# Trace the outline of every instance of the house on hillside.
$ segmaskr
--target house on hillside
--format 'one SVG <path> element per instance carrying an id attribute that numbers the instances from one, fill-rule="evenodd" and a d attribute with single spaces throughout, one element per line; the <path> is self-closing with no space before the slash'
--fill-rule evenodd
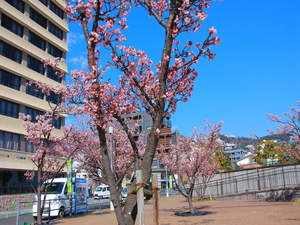
<path id="1" fill-rule="evenodd" d="M 238 170 L 253 168 L 257 168 L 262 166 L 256 162 L 255 163 L 254 156 L 250 151 L 246 156 L 236 161 L 234 167 L 235 165 L 235 169 Z"/>
<path id="2" fill-rule="evenodd" d="M 227 143 L 223 146 L 224 148 L 224 152 L 228 153 L 230 156 L 231 161 L 234 166 L 235 162 L 245 157 L 246 156 L 246 152 L 245 150 L 241 148 L 237 149 L 235 144 L 231 144 Z"/>

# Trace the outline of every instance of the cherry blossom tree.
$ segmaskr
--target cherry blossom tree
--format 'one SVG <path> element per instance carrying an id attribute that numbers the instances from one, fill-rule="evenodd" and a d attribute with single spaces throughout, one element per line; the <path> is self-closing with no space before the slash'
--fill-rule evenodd
<path id="1" fill-rule="evenodd" d="M 107 136 L 108 125 L 114 117 L 125 132 L 133 150 L 134 171 L 141 169 L 144 183 L 148 183 L 150 179 L 152 161 L 155 154 L 163 119 L 175 113 L 178 102 L 186 102 L 194 88 L 193 84 L 198 74 L 195 67 L 201 57 L 211 60 L 215 58 L 215 54 L 211 52 L 211 46 L 219 44 L 221 40 L 216 36 L 216 30 L 213 26 L 207 30 L 207 35 L 202 42 L 184 41 L 184 36 L 192 32 L 199 32 L 201 24 L 207 16 L 206 9 L 210 7 L 210 0 L 180 1 L 157 1 L 153 0 L 113 1 L 99 0 L 91 1 L 77 0 L 67 3 L 66 10 L 70 21 L 79 22 L 84 35 L 87 49 L 88 71 L 81 71 L 75 70 L 71 72 L 71 85 L 64 89 L 59 87 L 56 91 L 64 94 L 69 102 L 75 105 L 69 107 L 69 113 L 83 113 L 90 119 L 89 125 L 97 132 L 101 157 L 102 169 L 106 176 L 106 182 L 110 186 L 111 196 L 117 219 L 119 224 L 134 224 L 136 213 L 136 199 L 133 195 L 129 195 L 124 210 L 122 210 L 119 200 L 116 177 L 110 166 L 108 141 Z M 131 30 L 126 23 L 132 7 L 138 7 L 146 12 L 158 26 L 164 30 L 163 43 L 163 49 L 157 54 L 161 61 L 155 62 L 149 58 L 146 52 L 126 45 L 127 38 L 123 33 Z M 140 151 L 133 135 L 124 119 L 127 115 L 142 107 L 152 118 L 153 124 L 145 149 L 142 162 L 140 160 Z M 110 69 L 119 77 L 118 84 L 113 85 L 110 81 L 106 80 L 104 74 Z M 109 58 L 106 62 L 100 58 L 106 51 Z M 147 28 L 147 23 L 142 26 Z"/>
<path id="2" fill-rule="evenodd" d="M 202 182 L 203 186 L 202 197 L 203 197 L 209 181 L 214 175 L 220 167 L 220 161 L 217 153 L 221 148 L 221 143 L 218 141 L 221 129 L 222 122 L 212 125 L 210 122 L 206 121 L 206 127 L 200 127 L 200 130 L 194 129 L 191 137 L 179 136 L 175 144 L 172 145 L 171 150 L 166 152 L 162 151 L 157 155 L 166 167 L 173 175 L 179 177 L 175 181 L 176 186 L 181 194 L 187 199 L 191 214 L 195 213 L 192 200 L 193 196 L 193 192 L 195 189 L 195 184 Z"/>
<path id="3" fill-rule="evenodd" d="M 25 138 L 35 147 L 35 153 L 29 155 L 28 157 L 33 163 L 36 168 L 31 171 L 26 171 L 25 176 L 32 181 L 35 175 L 35 171 L 37 171 L 37 187 L 35 191 L 37 194 L 37 206 L 38 204 L 37 220 L 38 224 L 42 224 L 42 213 L 44 209 L 46 194 L 44 195 L 44 199 L 42 202 L 41 188 L 43 181 L 52 178 L 52 180 L 58 175 L 63 172 L 66 167 L 67 160 L 74 156 L 78 151 L 90 147 L 86 144 L 90 142 L 90 133 L 79 130 L 74 126 L 64 127 L 60 136 L 54 133 L 55 128 L 53 122 L 61 116 L 61 113 L 65 112 L 64 107 L 60 104 L 54 105 L 50 104 L 51 109 L 41 115 L 36 116 L 35 121 L 31 122 L 32 119 L 30 115 L 20 114 L 21 118 L 25 120 L 23 124 L 26 131 Z"/>
<path id="4" fill-rule="evenodd" d="M 276 115 L 271 114 L 267 114 L 267 119 L 268 119 L 279 124 L 276 130 L 277 131 L 274 131 L 268 130 L 269 133 L 274 134 L 284 135 L 288 135 L 292 138 L 291 139 L 289 143 L 285 143 L 286 145 L 284 149 L 285 149 L 286 154 L 292 157 L 296 162 L 300 162 L 300 110 L 295 107 L 290 107 L 291 113 L 286 112 L 286 113 L 282 114 L 288 118 L 285 120 Z M 298 106 L 300 105 L 300 101 L 297 101 Z"/>
<path id="5" fill-rule="evenodd" d="M 133 165 L 134 161 L 132 147 L 124 130 L 120 127 L 113 123 L 109 126 L 114 128 L 112 134 L 106 134 L 107 146 L 111 146 L 111 141 L 112 141 L 113 151 L 112 150 L 113 156 L 112 162 L 113 164 L 113 171 L 118 192 L 119 196 L 122 189 L 122 182 L 126 175 L 131 175 L 134 171 Z M 77 162 L 79 162 L 78 168 L 83 169 L 87 171 L 95 177 L 97 181 L 107 184 L 106 174 L 99 175 L 99 172 L 104 171 L 102 160 L 102 156 L 101 151 L 103 150 L 99 148 L 99 139 L 94 134 L 94 141 L 90 142 L 91 146 L 82 150 L 75 158 Z M 139 135 L 136 143 L 137 143 L 139 150 L 140 157 L 142 157 L 144 152 L 144 142 L 143 144 L 144 135 Z M 138 129 L 135 125 L 130 127 L 132 134 Z M 112 135 L 112 140 L 108 136 L 108 135 Z"/>

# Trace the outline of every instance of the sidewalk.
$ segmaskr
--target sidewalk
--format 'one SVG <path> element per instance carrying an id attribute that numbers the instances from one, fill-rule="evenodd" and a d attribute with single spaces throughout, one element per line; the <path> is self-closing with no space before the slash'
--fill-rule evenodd
<path id="1" fill-rule="evenodd" d="M 0 219 L 6 218 L 9 217 L 16 217 L 17 215 L 17 210 L 12 210 L 8 211 L 0 211 Z M 20 209 L 20 210 L 19 214 L 22 215 L 31 215 L 32 213 L 32 208 L 28 208 L 24 209 Z"/>
<path id="2" fill-rule="evenodd" d="M 173 215 L 176 212 L 183 212 L 188 211 L 188 204 L 181 195 L 159 198 L 159 217 L 160 225 L 198 225 L 202 224 L 215 225 L 281 225 L 300 225 L 300 205 L 296 205 L 292 202 L 272 202 L 250 201 L 218 201 L 200 202 L 194 203 L 195 209 L 211 213 L 203 216 L 196 216 L 182 217 Z M 53 222 L 51 224 L 60 225 L 117 225 L 117 221 L 114 212 L 108 209 L 85 215 L 79 216 L 75 218 L 68 218 Z M 152 200 L 145 202 L 145 224 L 150 225 L 154 224 L 153 221 Z"/>

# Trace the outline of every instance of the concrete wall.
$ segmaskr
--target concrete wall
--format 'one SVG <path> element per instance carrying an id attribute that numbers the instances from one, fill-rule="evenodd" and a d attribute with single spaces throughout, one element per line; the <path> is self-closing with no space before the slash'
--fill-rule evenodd
<path id="1" fill-rule="evenodd" d="M 262 191 L 258 191 L 246 193 L 235 194 L 217 197 L 218 200 L 234 200 L 255 201 L 295 201 L 299 199 L 300 199 L 300 187 L 295 187 L 297 188 L 284 188 L 274 189 Z"/>
<path id="2" fill-rule="evenodd" d="M 17 210 L 18 204 L 18 202 L 26 202 L 33 201 L 34 199 L 35 194 L 22 194 L 18 195 L 4 195 L 0 196 L 0 211 L 4 211 Z M 20 208 L 32 208 L 32 203 L 21 203 L 20 206 Z"/>

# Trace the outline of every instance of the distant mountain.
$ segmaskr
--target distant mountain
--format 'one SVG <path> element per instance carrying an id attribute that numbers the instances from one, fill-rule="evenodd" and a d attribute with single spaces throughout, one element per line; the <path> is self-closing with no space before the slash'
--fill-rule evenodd
<path id="1" fill-rule="evenodd" d="M 229 136 L 229 137 L 224 135 L 220 135 L 220 139 L 227 143 L 235 144 L 238 147 L 236 148 L 241 148 L 246 149 L 244 148 L 248 145 L 253 145 L 257 144 L 262 140 L 272 139 L 275 140 L 285 141 L 289 140 L 289 136 L 287 135 L 270 135 L 262 137 L 259 139 L 255 138 L 239 137 L 233 137 Z"/>
<path id="2" fill-rule="evenodd" d="M 269 136 L 265 136 L 261 138 L 263 140 L 270 139 L 283 141 L 287 141 L 291 138 L 290 137 L 289 135 L 267 135 Z"/>

